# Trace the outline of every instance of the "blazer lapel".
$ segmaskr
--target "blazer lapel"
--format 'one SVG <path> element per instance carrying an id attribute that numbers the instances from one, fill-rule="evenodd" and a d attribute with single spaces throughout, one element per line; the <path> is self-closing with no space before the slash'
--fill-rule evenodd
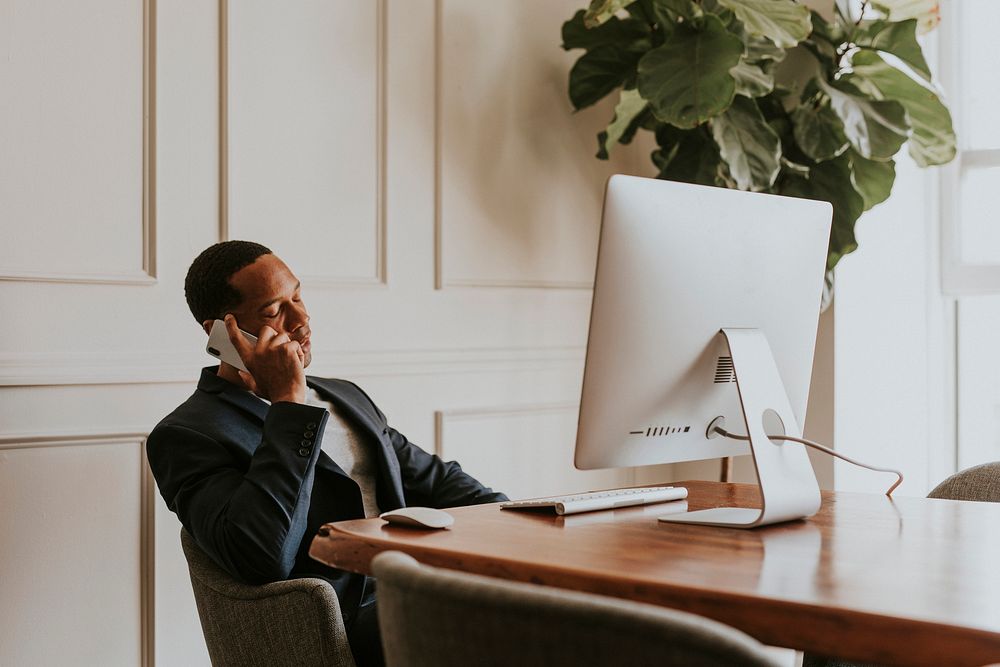
<path id="1" fill-rule="evenodd" d="M 390 509 L 403 506 L 405 497 L 402 486 L 402 478 L 398 460 L 389 440 L 387 425 L 384 418 L 361 391 L 346 381 L 307 376 L 307 383 L 318 391 L 321 395 L 343 411 L 350 420 L 374 438 L 377 445 L 376 450 L 380 472 L 378 496 L 380 505 Z M 392 497 L 386 498 L 383 494 L 391 488 Z M 388 490 L 383 486 L 383 482 L 388 482 Z"/>
<path id="2" fill-rule="evenodd" d="M 354 388 L 344 382 L 308 376 L 307 384 L 315 389 L 325 398 L 332 401 L 337 407 L 343 409 L 351 419 L 381 441 L 385 435 L 385 428 L 384 421 L 370 404 L 365 405 L 360 403 L 355 395 L 356 391 L 349 391 Z"/>
<path id="3" fill-rule="evenodd" d="M 268 411 L 268 405 L 250 392 L 231 383 L 216 374 L 218 367 L 203 368 L 198 388 L 203 391 L 219 395 L 220 399 L 225 401 L 247 413 L 262 424 Z"/>
<path id="4" fill-rule="evenodd" d="M 359 404 L 351 394 L 343 381 L 331 380 L 309 376 L 305 379 L 307 384 L 315 389 L 325 398 L 344 411 L 351 420 L 379 439 L 384 435 L 384 423 L 372 407 Z"/>

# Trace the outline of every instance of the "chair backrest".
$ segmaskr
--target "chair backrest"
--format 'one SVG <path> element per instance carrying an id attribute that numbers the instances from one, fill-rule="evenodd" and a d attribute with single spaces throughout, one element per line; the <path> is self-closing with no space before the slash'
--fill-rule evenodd
<path id="1" fill-rule="evenodd" d="M 428 567 L 399 552 L 384 552 L 372 561 L 378 584 L 379 622 L 388 667 L 443 667 L 473 665 L 480 667 L 517 665 L 521 667 L 573 665 L 687 666 L 698 667 L 730 665 L 775 666 L 761 644 L 743 633 L 706 618 L 644 604 Z"/>
<path id="2" fill-rule="evenodd" d="M 236 580 L 210 559 L 186 531 L 181 529 L 181 542 L 188 566 L 200 619 L 212 664 L 216 667 L 240 666 L 305 665 L 355 667 L 335 590 L 328 582 L 317 578 L 296 579 L 259 586 L 248 585 Z"/>
<path id="3" fill-rule="evenodd" d="M 927 495 L 931 498 L 993 502 L 1000 502 L 1000 462 L 993 462 L 972 467 L 954 474 L 943 481 Z"/>

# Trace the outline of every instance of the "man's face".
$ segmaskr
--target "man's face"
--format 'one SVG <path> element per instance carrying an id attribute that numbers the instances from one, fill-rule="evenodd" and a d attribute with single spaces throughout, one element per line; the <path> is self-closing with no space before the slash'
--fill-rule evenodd
<path id="1" fill-rule="evenodd" d="M 310 318 L 301 297 L 301 284 L 285 263 L 273 254 L 266 254 L 231 276 L 229 282 L 243 297 L 242 303 L 231 311 L 241 329 L 256 335 L 267 325 L 279 333 L 285 333 L 293 340 L 299 343 L 304 354 L 304 366 L 308 367 L 311 362 L 311 330 L 308 324 Z"/>

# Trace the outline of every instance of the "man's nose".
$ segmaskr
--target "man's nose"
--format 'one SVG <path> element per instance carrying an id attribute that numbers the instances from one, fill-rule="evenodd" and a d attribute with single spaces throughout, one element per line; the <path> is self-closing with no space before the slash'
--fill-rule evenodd
<path id="1" fill-rule="evenodd" d="M 294 304 L 291 330 L 295 330 L 308 323 L 310 318 L 304 304 L 300 303 L 298 304 Z"/>

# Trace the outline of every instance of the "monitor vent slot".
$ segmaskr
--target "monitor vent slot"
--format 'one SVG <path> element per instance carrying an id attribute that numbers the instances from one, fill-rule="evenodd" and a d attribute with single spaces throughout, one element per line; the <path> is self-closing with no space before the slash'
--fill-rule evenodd
<path id="1" fill-rule="evenodd" d="M 736 381 L 735 371 L 733 364 L 732 357 L 728 356 L 718 358 L 714 379 L 714 383 L 718 384 L 723 383 L 731 383 Z"/>
<path id="2" fill-rule="evenodd" d="M 629 435 L 640 435 L 646 437 L 654 437 L 671 435 L 681 433 L 686 433 L 690 432 L 691 426 L 688 425 L 684 426 L 649 426 L 644 430 L 633 430 L 629 431 Z"/>

